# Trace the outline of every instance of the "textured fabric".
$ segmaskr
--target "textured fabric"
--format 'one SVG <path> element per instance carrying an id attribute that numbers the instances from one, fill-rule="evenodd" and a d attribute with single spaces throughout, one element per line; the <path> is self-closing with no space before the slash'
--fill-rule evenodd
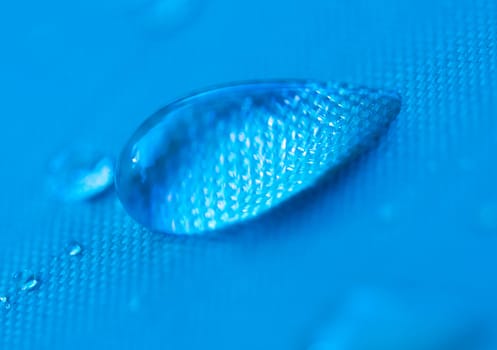
<path id="1" fill-rule="evenodd" d="M 484 324 L 497 329 L 497 198 L 495 154 L 497 147 L 497 3 L 493 0 L 266 1 L 205 1 L 191 19 L 159 36 L 154 26 L 143 26 L 139 0 L 119 3 L 93 1 L 2 2 L 1 6 L 0 105 L 4 133 L 0 140 L 3 193 L 0 199 L 0 294 L 9 296 L 11 309 L 0 311 L 0 349 L 303 349 L 324 317 L 328 319 L 347 296 L 365 288 L 384 290 L 408 304 L 453 310 L 464 325 Z M 53 153 L 74 142 L 85 142 L 116 155 L 136 126 L 160 106 L 197 88 L 234 81 L 271 78 L 299 78 L 347 82 L 396 90 L 402 98 L 402 110 L 378 146 L 343 169 L 332 179 L 256 221 L 214 237 L 177 237 L 151 233 L 132 222 L 112 192 L 91 202 L 66 204 L 52 200 L 46 192 L 46 165 Z M 32 291 L 21 293 L 13 282 L 12 274 L 27 268 L 37 275 L 41 283 Z M 83 246 L 82 254 L 69 256 L 66 245 L 74 239 Z"/>

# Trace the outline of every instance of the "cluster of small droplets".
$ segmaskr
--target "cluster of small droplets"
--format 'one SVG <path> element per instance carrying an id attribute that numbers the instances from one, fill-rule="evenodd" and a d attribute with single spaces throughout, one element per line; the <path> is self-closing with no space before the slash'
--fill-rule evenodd
<path id="1" fill-rule="evenodd" d="M 11 295 L 15 296 L 19 294 L 36 290 L 40 286 L 41 282 L 38 274 L 29 269 L 25 269 L 19 271 L 12 274 L 12 281 L 14 285 L 11 289 L 12 294 Z M 71 241 L 67 246 L 64 255 L 68 255 L 72 257 L 76 256 L 81 254 L 83 250 L 81 244 L 76 241 Z M 6 310 L 10 310 L 12 307 L 12 301 L 11 303 L 12 296 L 6 295 L 8 294 L 0 295 L 0 307 Z M 55 256 L 53 261 L 61 257 Z"/>

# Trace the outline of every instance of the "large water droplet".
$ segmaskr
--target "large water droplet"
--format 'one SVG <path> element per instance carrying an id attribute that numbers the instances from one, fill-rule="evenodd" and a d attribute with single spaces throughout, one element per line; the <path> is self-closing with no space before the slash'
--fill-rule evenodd
<path id="1" fill-rule="evenodd" d="M 69 148 L 64 150 L 53 158 L 49 164 L 49 184 L 50 188 L 55 195 L 63 200 L 72 201 L 88 199 L 94 197 L 107 189 L 113 182 L 113 163 L 112 159 L 89 147 L 83 147 Z"/>
<path id="2" fill-rule="evenodd" d="M 227 225 L 255 217 L 312 185 L 326 172 L 339 165 L 369 144 L 392 120 L 399 112 L 400 100 L 397 94 L 379 90 L 342 84 L 287 81 L 239 84 L 211 90 L 182 99 L 167 106 L 148 119 L 135 133 L 122 151 L 116 171 L 116 188 L 123 205 L 133 218 L 151 230 L 182 234 L 191 234 L 223 228 Z"/>

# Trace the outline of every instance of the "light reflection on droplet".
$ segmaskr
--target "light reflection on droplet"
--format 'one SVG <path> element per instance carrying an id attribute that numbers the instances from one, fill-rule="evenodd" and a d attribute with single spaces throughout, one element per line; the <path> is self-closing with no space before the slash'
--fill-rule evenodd
<path id="1" fill-rule="evenodd" d="M 23 270 L 13 274 L 12 277 L 17 285 L 20 291 L 24 292 L 36 289 L 39 286 L 40 282 L 36 275 L 33 271 L 29 270 Z"/>
<path id="2" fill-rule="evenodd" d="M 76 256 L 81 254 L 82 252 L 82 245 L 75 241 L 71 241 L 73 242 L 70 242 L 67 248 L 69 256 Z"/>
<path id="3" fill-rule="evenodd" d="M 39 278 L 30 270 L 23 270 L 13 274 L 13 279 L 17 285 L 18 289 L 21 291 L 30 291 L 35 289 L 39 286 L 40 282 Z"/>
<path id="4" fill-rule="evenodd" d="M 38 280 L 34 277 L 26 281 L 25 282 L 22 286 L 21 289 L 23 291 L 27 291 L 35 289 L 39 284 L 39 280 Z"/>

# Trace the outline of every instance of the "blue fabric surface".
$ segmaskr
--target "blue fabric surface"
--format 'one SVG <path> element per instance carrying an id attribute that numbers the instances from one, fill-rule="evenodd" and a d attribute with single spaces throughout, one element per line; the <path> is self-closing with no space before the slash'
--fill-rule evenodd
<path id="1" fill-rule="evenodd" d="M 305 349 L 323 319 L 332 318 L 336 309 L 356 291 L 379 290 L 421 310 L 426 319 L 451 311 L 451 318 L 466 329 L 497 329 L 497 168 L 495 154 L 497 147 L 497 7 L 495 0 L 405 0 L 300 1 L 258 0 L 247 2 L 220 0 L 190 3 L 199 8 L 171 27 L 141 11 L 149 2 L 134 0 L 121 1 L 29 1 L 0 3 L 0 112 L 3 125 L 0 212 L 0 294 L 10 295 L 12 308 L 0 311 L 0 349 Z M 91 202 L 61 204 L 46 193 L 46 166 L 53 154 L 71 144 L 84 141 L 115 155 L 138 124 L 159 107 L 198 88 L 234 81 L 273 78 L 299 78 L 348 82 L 396 90 L 402 97 L 403 109 L 378 146 L 347 167 L 328 182 L 254 222 L 218 237 L 175 237 L 151 233 L 132 222 L 112 193 Z M 27 293 L 16 293 L 11 274 L 27 268 L 37 273 L 41 285 Z M 75 239 L 84 247 L 81 256 L 67 256 L 66 244 Z"/>

